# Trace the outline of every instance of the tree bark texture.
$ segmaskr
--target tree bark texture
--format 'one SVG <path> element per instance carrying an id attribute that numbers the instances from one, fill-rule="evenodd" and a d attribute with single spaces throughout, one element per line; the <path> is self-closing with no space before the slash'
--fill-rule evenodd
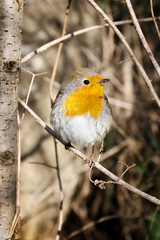
<path id="1" fill-rule="evenodd" d="M 22 30 L 23 10 L 23 4 L 22 0 L 0 0 L 0 240 L 9 239 L 9 231 L 15 214 L 16 208 L 16 181 L 17 159 L 17 103 L 18 85 L 20 70 Z"/>

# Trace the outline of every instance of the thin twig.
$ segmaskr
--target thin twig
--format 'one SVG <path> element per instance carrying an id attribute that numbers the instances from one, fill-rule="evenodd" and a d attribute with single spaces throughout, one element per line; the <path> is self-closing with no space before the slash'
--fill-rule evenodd
<path id="1" fill-rule="evenodd" d="M 150 0 L 150 4 L 152 17 L 155 25 L 155 27 L 160 41 L 160 33 L 157 22 L 156 23 L 156 19 L 154 13 L 153 6 L 153 2 L 154 1 Z"/>
<path id="2" fill-rule="evenodd" d="M 37 142 L 35 146 L 33 146 L 33 148 L 28 152 L 21 156 L 21 160 L 22 162 L 26 160 L 28 157 L 32 156 L 35 152 L 39 150 L 43 142 L 44 141 L 48 138 L 51 137 L 47 134 L 42 136 L 41 136 L 39 140 L 37 140 Z"/>
<path id="3" fill-rule="evenodd" d="M 134 105 L 131 103 L 124 101 L 114 98 L 108 97 L 109 102 L 110 104 L 118 107 L 121 108 L 125 109 L 130 110 L 134 108 Z"/>
<path id="4" fill-rule="evenodd" d="M 123 172 L 119 178 L 122 179 L 123 177 L 126 173 L 127 171 L 128 173 L 128 170 L 136 166 L 137 165 L 133 163 L 131 166 L 128 166 L 126 163 L 119 161 L 119 163 L 123 163 L 126 167 L 125 171 Z"/>
<path id="5" fill-rule="evenodd" d="M 119 184 L 118 182 L 120 178 L 121 180 L 126 173 L 130 169 L 136 166 L 136 164 L 131 164 L 133 165 L 129 166 L 123 162 L 122 162 L 126 167 L 126 168 L 125 170 L 119 178 L 117 182 L 115 181 L 109 181 L 97 180 L 99 179 L 92 180 L 91 175 L 92 171 L 94 167 L 94 163 L 91 167 L 89 173 L 89 180 L 96 186 L 98 186 L 102 191 L 102 189 L 106 189 L 106 185 L 111 183 L 114 184 Z"/>
<path id="6" fill-rule="evenodd" d="M 54 193 L 55 194 L 56 194 L 53 188 L 53 184 L 51 185 L 46 187 L 45 190 L 44 190 L 39 194 L 38 195 L 38 196 L 33 199 L 32 200 L 30 203 L 31 208 L 33 209 L 35 208 L 43 201 L 50 195 Z"/>
<path id="7" fill-rule="evenodd" d="M 101 29 L 107 27 L 109 27 L 109 23 L 108 25 L 107 23 L 102 25 L 97 25 L 85 28 L 68 34 L 62 37 L 56 39 L 52 41 L 47 43 L 36 49 L 36 50 L 29 53 L 22 58 L 22 63 L 24 63 L 31 59 L 33 57 L 37 54 L 45 51 L 49 48 L 60 43 L 72 38 L 73 37 L 86 33 L 90 31 L 96 30 L 97 29 Z M 113 23 L 117 26 L 119 26 L 127 24 L 131 24 L 132 22 L 132 20 L 124 20 L 122 21 L 116 21 Z M 154 20 L 151 18 L 141 18 L 143 19 L 138 19 L 139 22 L 150 22 Z M 160 20 L 160 17 L 155 17 L 156 20 Z"/>
<path id="8" fill-rule="evenodd" d="M 149 227 L 149 231 L 148 235 L 147 235 L 145 240 L 149 240 L 150 233 L 154 224 L 155 220 L 156 220 L 156 216 L 159 210 L 159 206 L 157 206 L 152 217 L 151 222 Z"/>
<path id="9" fill-rule="evenodd" d="M 130 0 L 125 0 L 126 3 L 132 19 L 134 26 L 141 41 L 143 45 L 143 46 L 147 53 L 152 63 L 155 68 L 155 70 L 156 70 L 159 77 L 160 77 L 160 67 L 152 53 L 152 52 L 148 44 L 142 31 L 139 23 L 133 8 Z"/>
<path id="10" fill-rule="evenodd" d="M 31 161 L 27 163 L 30 164 L 35 164 L 43 166 L 54 169 L 57 169 L 57 167 L 51 165 L 43 162 L 35 162 Z"/>
<path id="11" fill-rule="evenodd" d="M 63 217 L 63 204 L 64 196 L 63 191 L 61 178 L 60 173 L 59 163 L 58 156 L 57 144 L 55 138 L 54 139 L 55 150 L 56 160 L 57 176 L 59 185 L 60 193 L 59 211 L 58 227 L 57 234 L 55 239 L 58 240 L 60 239 L 61 229 L 62 231 Z M 53 95 L 53 86 L 57 70 L 58 64 L 60 57 L 63 46 L 63 42 L 62 41 L 59 45 L 57 54 L 53 70 L 51 78 L 50 87 L 50 92 L 49 90 L 51 103 L 53 103 L 54 100 Z M 66 30 L 68 17 L 71 3 L 71 0 L 68 0 L 67 7 L 66 6 L 65 17 L 62 32 L 62 37 L 66 34 Z"/>
<path id="12" fill-rule="evenodd" d="M 62 231 L 63 217 L 63 204 L 64 196 L 63 191 L 61 178 L 60 174 L 59 161 L 58 157 L 57 144 L 55 139 L 54 137 L 55 152 L 56 156 L 56 160 L 57 174 L 58 181 L 59 185 L 60 193 L 59 208 L 59 212 L 58 227 L 57 234 L 55 239 L 58 240 L 60 239 L 61 229 Z"/>
<path id="13" fill-rule="evenodd" d="M 100 135 L 101 139 L 101 144 L 99 154 L 97 161 L 100 162 L 101 157 L 103 152 L 104 146 L 104 141 L 102 136 L 98 133 Z"/>
<path id="14" fill-rule="evenodd" d="M 118 184 L 132 192 L 138 195 L 155 204 L 160 206 L 160 200 L 144 192 L 129 184 L 124 181 L 102 166 L 100 163 L 96 162 L 94 162 L 94 167 L 95 167 L 100 171 L 113 180 Z M 35 113 L 25 104 L 25 102 L 19 99 L 18 101 L 20 104 L 36 121 L 38 123 L 48 132 L 54 137 L 58 140 L 65 146 L 65 144 L 61 138 L 57 137 L 57 136 L 53 130 Z M 83 162 L 90 163 L 90 157 L 87 156 L 72 146 L 67 149 L 70 151 L 75 155 L 79 157 L 85 161 Z"/>
<path id="15" fill-rule="evenodd" d="M 112 156 L 120 151 L 124 148 L 128 146 L 129 142 L 127 139 L 121 142 L 117 145 L 113 147 L 104 153 L 103 153 L 101 158 L 100 161 L 101 162 Z"/>
<path id="16" fill-rule="evenodd" d="M 50 98 L 52 104 L 54 102 L 53 93 L 53 85 L 55 78 L 58 65 L 58 64 L 60 57 L 63 46 L 63 42 L 62 41 L 59 45 L 58 50 L 56 57 L 56 58 L 52 74 L 51 79 L 50 85 L 50 89 L 49 94 L 50 92 Z M 68 0 L 68 2 L 65 13 L 65 17 L 62 31 L 62 38 L 66 33 L 67 22 L 69 14 L 69 13 L 71 2 L 71 0 Z"/>
<path id="17" fill-rule="evenodd" d="M 125 131 L 122 129 L 114 119 L 112 119 L 112 126 L 118 131 L 120 135 L 127 139 L 129 138 Z"/>
<path id="18" fill-rule="evenodd" d="M 113 220 L 114 219 L 121 218 L 121 216 L 117 215 L 112 215 L 110 216 L 104 216 L 98 219 L 93 222 L 90 222 L 86 224 L 86 225 L 79 229 L 74 231 L 65 238 L 64 239 L 64 240 L 68 240 L 74 237 L 87 230 L 93 227 L 96 227 L 94 226 L 105 221 Z"/>
<path id="19" fill-rule="evenodd" d="M 25 103 L 26 102 L 27 105 L 29 100 L 29 99 L 33 84 L 36 76 L 40 76 L 41 75 L 46 74 L 46 72 L 40 73 L 35 74 L 24 68 L 20 68 L 23 70 L 32 75 L 32 77 L 29 87 L 26 99 Z M 21 118 L 21 126 L 22 124 L 24 119 L 25 113 L 24 111 Z"/>
<path id="20" fill-rule="evenodd" d="M 121 142 L 117 145 L 113 147 L 107 151 L 103 153 L 101 158 L 100 161 L 101 162 L 116 154 L 124 148 L 128 146 L 126 145 L 129 145 L 129 141 L 127 139 Z M 83 165 L 82 169 L 81 169 L 80 173 L 84 173 L 84 172 L 88 171 L 88 169 L 87 165 Z"/>
<path id="21" fill-rule="evenodd" d="M 138 195 L 155 204 L 159 206 L 160 206 L 160 200 L 142 191 L 131 185 L 127 183 L 123 180 L 118 177 L 105 168 L 100 164 L 97 162 L 96 161 L 94 167 L 95 167 L 106 175 L 112 179 L 118 184 L 130 191 Z"/>
<path id="22" fill-rule="evenodd" d="M 158 105 L 160 108 L 160 100 L 152 85 L 151 81 L 145 71 L 138 59 L 136 57 L 128 43 L 123 35 L 115 25 L 104 11 L 97 5 L 95 1 L 91 0 L 87 0 L 92 6 L 102 17 L 110 26 L 117 35 L 123 44 L 131 58 L 132 58 L 135 64 L 142 75 L 146 83 L 147 84 L 150 91 Z"/>

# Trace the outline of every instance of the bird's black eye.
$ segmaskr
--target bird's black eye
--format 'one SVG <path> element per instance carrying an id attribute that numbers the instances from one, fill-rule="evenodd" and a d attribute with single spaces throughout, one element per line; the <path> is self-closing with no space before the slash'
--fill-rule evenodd
<path id="1" fill-rule="evenodd" d="M 82 82 L 86 85 L 89 85 L 90 81 L 86 79 L 87 80 L 85 80 Z"/>

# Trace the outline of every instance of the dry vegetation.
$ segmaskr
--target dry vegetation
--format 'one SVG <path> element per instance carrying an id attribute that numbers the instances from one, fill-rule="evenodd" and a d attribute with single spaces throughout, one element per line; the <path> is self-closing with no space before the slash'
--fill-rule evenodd
<path id="1" fill-rule="evenodd" d="M 63 79 L 75 70 L 83 66 L 92 68 L 99 72 L 105 77 L 110 78 L 111 82 L 107 85 L 105 91 L 110 100 L 114 120 L 112 130 L 105 138 L 104 144 L 103 165 L 118 176 L 121 176 L 127 165 L 137 164 L 124 175 L 123 179 L 134 186 L 160 199 L 160 120 L 159 116 L 160 111 L 144 80 L 119 39 L 109 27 L 99 29 L 93 30 L 65 41 L 59 63 L 53 90 L 55 96 Z M 153 204 L 126 190 L 115 184 L 108 184 L 105 190 L 101 190 L 89 181 L 87 166 L 83 164 L 82 160 L 67 152 L 62 145 L 58 144 L 59 157 L 64 196 L 64 222 L 62 230 L 62 239 L 90 240 L 113 239 L 123 240 L 140 239 L 160 240 L 160 213 L 158 208 Z M 21 183 L 22 228 L 22 238 L 36 240 L 47 240 L 54 239 L 56 234 L 59 198 L 59 191 L 56 172 L 54 168 L 34 163 L 37 162 L 55 166 L 55 160 L 53 139 L 30 117 L 26 113 L 22 129 L 22 160 Z M 23 56 L 35 50 L 48 42 L 60 37 L 62 30 L 65 13 L 66 1 L 50 0 L 27 0 L 24 9 Z M 56 56 L 58 44 L 36 55 L 23 64 L 19 92 L 22 99 L 26 98 L 32 75 L 24 69 L 36 74 L 45 73 L 35 77 L 28 105 L 49 125 L 50 106 L 49 91 L 49 85 Z M 71 33 L 80 29 L 95 25 L 104 24 L 103 20 L 87 1 L 78 1 L 72 0 L 67 26 L 67 33 Z M 118 27 L 128 42 L 133 51 L 147 73 L 158 96 L 160 96 L 160 80 L 132 24 L 124 24 Z M 112 20 L 117 21 L 131 19 L 125 1 L 95 1 L 105 11 Z M 151 21 L 140 24 L 155 58 L 160 62 L 160 54 L 159 50 L 160 42 L 154 23 Z M 150 1 L 137 1 L 132 1 L 137 18 L 144 18 L 151 17 Z M 93 170 L 92 179 L 110 180 L 97 170 Z M 153 5 L 155 17 L 160 11 L 160 2 L 155 0 Z M 84 152 L 89 153 L 91 149 L 80 149 Z"/>

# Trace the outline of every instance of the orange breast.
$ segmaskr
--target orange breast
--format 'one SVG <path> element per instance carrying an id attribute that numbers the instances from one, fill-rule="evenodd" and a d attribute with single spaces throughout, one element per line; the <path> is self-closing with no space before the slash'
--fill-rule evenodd
<path id="1" fill-rule="evenodd" d="M 69 116 L 72 117 L 89 113 L 91 117 L 96 118 L 98 118 L 101 113 L 102 113 L 103 109 L 103 87 L 102 85 L 96 83 L 102 78 L 99 76 L 95 76 L 93 77 L 89 77 L 86 79 L 90 80 L 90 84 L 86 86 L 84 85 L 79 86 L 76 90 L 76 91 L 70 94 L 64 101 L 62 106 L 62 110 L 64 110 L 64 112 L 65 116 Z"/>

